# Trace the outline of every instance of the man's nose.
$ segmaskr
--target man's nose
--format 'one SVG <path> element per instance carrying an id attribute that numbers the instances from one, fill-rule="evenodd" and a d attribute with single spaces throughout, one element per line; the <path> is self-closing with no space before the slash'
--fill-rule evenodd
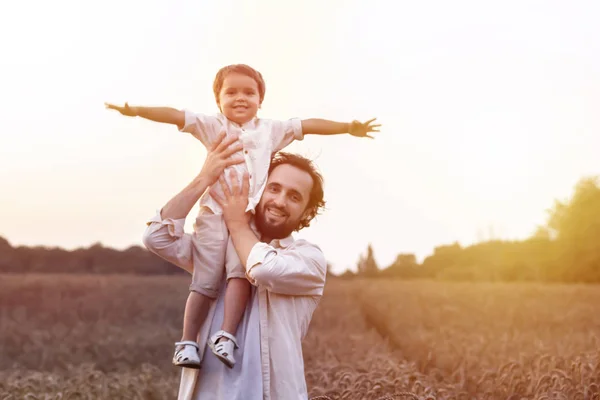
<path id="1" fill-rule="evenodd" d="M 285 207 L 285 194 L 281 192 L 277 194 L 273 199 L 274 204 L 278 207 L 283 208 Z"/>

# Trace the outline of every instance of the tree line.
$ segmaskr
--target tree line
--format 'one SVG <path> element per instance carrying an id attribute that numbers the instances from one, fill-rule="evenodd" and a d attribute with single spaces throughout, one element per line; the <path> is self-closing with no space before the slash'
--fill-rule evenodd
<path id="1" fill-rule="evenodd" d="M 31 247 L 22 246 L 14 247 L 5 239 L 0 236 L 0 273 L 69 273 L 92 274 L 143 274 L 147 275 L 160 274 L 177 274 L 186 272 L 139 246 L 132 246 L 122 251 L 107 247 L 97 243 L 87 248 L 81 248 L 70 251 L 60 248 L 50 248 L 41 246 Z"/>
<path id="2" fill-rule="evenodd" d="M 578 182 L 570 199 L 563 201 L 555 200 L 553 207 L 549 210 L 546 224 L 538 227 L 534 234 L 527 239 L 518 241 L 490 240 L 463 247 L 458 242 L 436 247 L 433 253 L 418 264 L 414 254 L 399 254 L 392 264 L 384 268 L 378 267 L 370 244 L 365 255 L 361 256 L 357 264 L 357 273 L 347 272 L 342 276 L 348 278 L 356 276 L 413 279 L 419 278 L 445 280 L 575 282 L 600 282 L 600 183 L 599 176 L 583 178 Z"/>
<path id="3" fill-rule="evenodd" d="M 490 240 L 464 247 L 457 243 L 442 245 L 435 248 L 433 254 L 418 263 L 414 254 L 399 254 L 392 264 L 382 268 L 377 265 L 372 247 L 368 246 L 366 254 L 358 260 L 356 273 L 348 271 L 340 276 L 344 278 L 362 277 L 383 278 L 490 281 L 594 282 L 600 282 L 600 177 L 585 177 L 578 182 L 570 199 L 563 201 L 555 200 L 553 207 L 549 210 L 546 224 L 539 227 L 531 237 L 518 241 Z M 180 274 L 185 272 L 139 246 L 134 246 L 122 251 L 105 247 L 98 243 L 89 247 L 68 251 L 60 248 L 13 246 L 5 239 L 0 236 L 0 273 L 68 273 L 101 274 Z"/>

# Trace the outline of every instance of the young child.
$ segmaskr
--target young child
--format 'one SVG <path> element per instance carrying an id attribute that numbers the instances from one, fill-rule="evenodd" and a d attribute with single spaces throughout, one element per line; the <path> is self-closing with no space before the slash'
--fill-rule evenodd
<path id="1" fill-rule="evenodd" d="M 191 133 L 208 149 L 221 131 L 225 131 L 227 136 L 238 136 L 243 148 L 231 157 L 243 157 L 246 162 L 228 167 L 236 169 L 237 176 L 241 177 L 248 171 L 250 188 L 247 211 L 253 212 L 261 197 L 266 184 L 268 171 L 272 155 L 296 140 L 302 140 L 305 134 L 329 135 L 347 133 L 354 136 L 373 138 L 367 133 L 379 131 L 379 125 L 371 124 L 375 119 L 362 123 L 357 121 L 343 123 L 320 119 L 292 119 L 281 121 L 257 118 L 256 114 L 263 101 L 265 93 L 265 83 L 261 74 L 249 66 L 242 64 L 224 66 L 217 72 L 213 85 L 214 96 L 220 113 L 213 115 L 199 114 L 167 107 L 137 107 L 106 104 L 107 108 L 116 110 L 126 116 L 137 116 L 158 122 L 176 125 L 180 131 Z M 175 343 L 174 366 L 200 368 L 197 337 L 207 314 L 210 300 L 217 298 L 224 267 L 227 281 L 224 303 L 224 317 L 221 329 L 209 338 L 208 344 L 214 354 L 231 369 L 235 365 L 234 348 L 238 347 L 235 333 L 250 297 L 250 284 L 245 276 L 245 271 L 237 255 L 223 220 L 221 209 L 208 190 L 200 199 L 200 210 L 194 226 L 196 234 L 202 236 L 203 248 L 199 263 L 203 267 L 194 269 L 184 316 L 183 335 L 181 341 Z M 212 188 L 219 195 L 223 195 L 219 184 Z M 229 184 L 229 174 L 227 168 L 223 176 Z"/>

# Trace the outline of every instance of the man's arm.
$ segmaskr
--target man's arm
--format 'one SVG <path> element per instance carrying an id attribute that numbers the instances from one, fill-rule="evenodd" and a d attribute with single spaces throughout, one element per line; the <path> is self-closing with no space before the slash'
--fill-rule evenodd
<path id="1" fill-rule="evenodd" d="M 184 232 L 185 219 L 162 219 L 159 212 L 147 222 L 147 226 L 142 237 L 142 242 L 147 249 L 165 260 L 183 269 L 192 275 L 193 271 L 193 249 L 192 236 Z"/>
<path id="2" fill-rule="evenodd" d="M 180 192 L 170 200 L 166 204 L 161 210 L 160 215 L 162 219 L 185 219 L 193 207 L 210 185 L 209 180 L 202 173 L 197 176 Z"/>
<path id="3" fill-rule="evenodd" d="M 169 107 L 154 107 L 130 106 L 126 102 L 124 106 L 120 106 L 108 103 L 105 103 L 106 108 L 113 109 L 126 116 L 135 117 L 137 116 L 143 118 L 156 122 L 172 124 L 177 126 L 181 131 L 185 124 L 185 113 L 184 111 Z"/>
<path id="4" fill-rule="evenodd" d="M 252 250 L 256 244 L 261 242 L 250 227 L 249 223 L 244 221 L 230 223 L 227 226 L 229 230 L 231 239 L 243 267 L 247 269 L 247 260 Z"/>
<path id="5" fill-rule="evenodd" d="M 265 288 L 271 292 L 285 295 L 308 296 L 322 295 L 326 279 L 327 263 L 323 253 L 317 246 L 303 240 L 297 240 L 290 249 L 284 249 L 276 248 L 265 243 L 256 243 L 246 260 L 246 276 L 253 285 Z"/>
<path id="6" fill-rule="evenodd" d="M 303 240 L 295 241 L 293 250 L 279 249 L 259 241 L 247 222 L 239 222 L 228 225 L 232 241 L 242 264 L 245 269 L 248 280 L 255 286 L 264 287 L 271 292 L 286 295 L 322 295 L 326 277 L 327 263 L 323 253 L 318 247 Z"/>
<path id="7" fill-rule="evenodd" d="M 232 145 L 238 138 L 232 137 L 225 139 L 225 133 L 221 132 L 208 153 L 201 171 L 184 189 L 167 202 L 160 212 L 148 222 L 143 238 L 144 245 L 151 251 L 166 260 L 192 273 L 193 269 L 192 251 L 193 245 L 191 235 L 185 234 L 183 230 L 186 218 L 192 208 L 204 193 L 217 179 L 222 173 L 226 167 L 244 162 L 244 159 L 230 159 L 230 156 L 242 147 L 239 143 Z"/>
<path id="8" fill-rule="evenodd" d="M 374 138 L 367 134 L 370 132 L 379 132 L 380 124 L 372 124 L 375 118 L 363 123 L 355 120 L 349 123 L 330 121 L 332 120 L 316 119 L 306 119 L 301 121 L 303 134 L 331 135 L 348 133 L 354 136 L 361 137 L 365 137 Z"/>

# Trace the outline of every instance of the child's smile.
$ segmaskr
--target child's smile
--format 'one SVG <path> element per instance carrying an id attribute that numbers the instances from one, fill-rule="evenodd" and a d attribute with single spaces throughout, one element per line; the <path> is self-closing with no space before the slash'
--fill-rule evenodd
<path id="1" fill-rule="evenodd" d="M 224 80 L 219 98 L 221 111 L 228 119 L 241 125 L 246 123 L 255 117 L 260 105 L 260 97 L 257 82 L 252 78 L 242 74 L 236 73 L 229 73 Z"/>

